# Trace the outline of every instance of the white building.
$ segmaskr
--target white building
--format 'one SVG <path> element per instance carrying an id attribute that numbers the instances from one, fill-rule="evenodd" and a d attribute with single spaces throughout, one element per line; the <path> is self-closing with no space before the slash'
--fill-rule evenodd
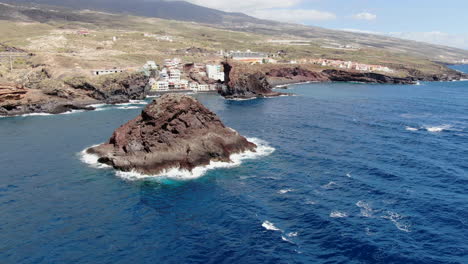
<path id="1" fill-rule="evenodd" d="M 161 70 L 160 75 L 160 79 L 164 81 L 168 81 L 169 80 L 169 76 L 168 72 L 166 68 L 165 68 Z"/>
<path id="2" fill-rule="evenodd" d="M 223 73 L 221 70 L 221 65 L 206 65 L 206 71 L 208 78 L 215 80 L 218 80 L 223 82 L 225 79 L 224 71 Z"/>
<path id="3" fill-rule="evenodd" d="M 169 83 L 166 81 L 159 81 L 155 82 L 152 86 L 152 90 L 159 91 L 169 91 Z"/>
<path id="4" fill-rule="evenodd" d="M 91 72 L 95 75 L 107 75 L 111 74 L 120 73 L 124 72 L 126 70 L 120 69 L 105 69 L 101 70 L 94 70 Z"/>
<path id="5" fill-rule="evenodd" d="M 169 72 L 169 81 L 172 82 L 179 82 L 181 78 L 181 71 L 177 69 L 171 69 Z"/>
<path id="6" fill-rule="evenodd" d="M 203 84 L 199 84 L 198 87 L 198 91 L 204 92 L 205 90 L 206 92 L 209 91 L 209 85 Z"/>
<path id="7" fill-rule="evenodd" d="M 190 82 L 189 85 L 189 89 L 193 91 L 198 91 L 198 85 L 199 87 L 198 83 L 194 82 Z"/>

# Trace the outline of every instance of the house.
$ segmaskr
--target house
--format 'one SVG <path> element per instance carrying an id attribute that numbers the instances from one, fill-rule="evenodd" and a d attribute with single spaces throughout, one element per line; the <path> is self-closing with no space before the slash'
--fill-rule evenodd
<path id="1" fill-rule="evenodd" d="M 92 73 L 94 75 L 107 75 L 111 74 L 120 73 L 124 72 L 126 70 L 120 69 L 103 69 L 99 70 L 93 70 Z"/>
<path id="2" fill-rule="evenodd" d="M 225 75 L 223 71 L 221 71 L 221 65 L 206 65 L 206 71 L 208 78 L 215 80 L 224 82 L 225 78 Z"/>
<path id="3" fill-rule="evenodd" d="M 199 84 L 198 87 L 198 91 L 204 92 L 209 91 L 209 85 L 203 84 Z"/>
<path id="4" fill-rule="evenodd" d="M 166 81 L 158 81 L 154 83 L 153 82 L 152 89 L 152 90 L 157 91 L 169 91 L 169 83 Z"/>
<path id="5" fill-rule="evenodd" d="M 181 71 L 177 69 L 171 69 L 168 74 L 169 74 L 169 81 L 175 82 L 179 82 L 181 78 Z"/>
<path id="6" fill-rule="evenodd" d="M 190 82 L 189 85 L 189 89 L 193 91 L 198 91 L 198 85 L 199 87 L 198 83 L 194 82 Z"/>

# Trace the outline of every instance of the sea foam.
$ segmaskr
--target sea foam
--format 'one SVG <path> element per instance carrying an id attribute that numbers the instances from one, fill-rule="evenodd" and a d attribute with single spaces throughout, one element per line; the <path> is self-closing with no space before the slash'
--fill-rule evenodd
<path id="1" fill-rule="evenodd" d="M 230 158 L 232 162 L 211 162 L 209 165 L 196 167 L 191 171 L 175 168 L 170 169 L 156 175 L 150 175 L 144 174 L 134 171 L 128 172 L 116 171 L 117 176 L 123 179 L 132 181 L 150 179 L 164 179 L 181 180 L 179 181 L 196 179 L 205 175 L 210 170 L 221 168 L 231 168 L 240 166 L 244 160 L 254 159 L 272 154 L 276 149 L 270 146 L 269 146 L 267 142 L 256 138 L 248 138 L 249 141 L 255 143 L 257 146 L 256 152 L 248 151 L 238 154 L 233 154 Z M 98 156 L 86 153 L 86 149 L 80 153 L 82 161 L 94 168 L 112 168 L 108 166 L 98 163 Z"/>
<path id="2" fill-rule="evenodd" d="M 344 218 L 348 217 L 348 214 L 344 212 L 337 211 L 333 211 L 330 213 L 330 217 L 333 218 Z"/>
<path id="3" fill-rule="evenodd" d="M 262 228 L 263 226 L 266 230 L 275 231 L 281 231 L 281 229 L 277 228 L 274 224 L 268 221 L 264 221 L 262 224 Z"/>
<path id="4" fill-rule="evenodd" d="M 442 125 L 440 126 L 426 126 L 424 127 L 428 132 L 437 133 L 449 130 L 453 127 L 450 125 Z"/>

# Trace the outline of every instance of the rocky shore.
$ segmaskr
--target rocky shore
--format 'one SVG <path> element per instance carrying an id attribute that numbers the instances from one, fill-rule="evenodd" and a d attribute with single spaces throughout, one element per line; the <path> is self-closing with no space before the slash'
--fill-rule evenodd
<path id="1" fill-rule="evenodd" d="M 21 81 L 24 84 L 0 84 L 0 116 L 12 116 L 36 113 L 58 114 L 74 110 L 95 110 L 89 105 L 102 103 L 109 104 L 127 103 L 131 100 L 140 100 L 145 98 L 149 90 L 147 77 L 139 73 L 125 73 L 93 78 L 79 77 L 68 78 L 61 80 L 55 79 L 50 75 L 46 69 L 38 69 L 27 76 L 26 80 Z"/>
<path id="2" fill-rule="evenodd" d="M 272 88 L 284 87 L 289 84 L 303 83 L 308 82 L 353 82 L 377 84 L 415 84 L 419 81 L 454 81 L 468 78 L 468 75 L 447 68 L 444 73 L 429 75 L 416 70 L 410 70 L 406 69 L 409 74 L 407 77 L 398 77 L 386 75 L 378 73 L 368 72 L 348 71 L 332 69 L 321 70 L 319 69 L 312 69 L 308 66 L 304 65 L 247 65 L 238 63 L 231 61 L 226 61 L 224 64 L 226 84 L 226 89 L 219 93 L 223 96 L 231 99 L 235 98 L 246 99 L 260 97 L 266 97 L 283 95 L 272 90 Z"/>
<path id="3" fill-rule="evenodd" d="M 99 146 L 88 149 L 87 153 L 99 156 L 98 162 L 109 165 L 118 170 L 126 172 L 132 171 L 144 174 L 156 175 L 173 168 L 190 171 L 199 166 L 209 165 L 211 161 L 230 162 L 230 155 L 249 151 L 255 151 L 257 146 L 230 128 L 226 127 L 216 115 L 192 97 L 180 94 L 166 94 L 156 100 L 145 108 L 140 115 L 116 130 L 108 142 Z"/>
<path id="4" fill-rule="evenodd" d="M 253 68 L 248 65 L 239 63 L 225 62 L 223 65 L 225 76 L 225 89 L 221 90 L 219 94 L 228 99 L 248 99 L 266 97 L 271 97 L 283 95 L 283 93 L 276 92 L 272 90 L 273 86 L 272 86 L 264 73 Z"/>

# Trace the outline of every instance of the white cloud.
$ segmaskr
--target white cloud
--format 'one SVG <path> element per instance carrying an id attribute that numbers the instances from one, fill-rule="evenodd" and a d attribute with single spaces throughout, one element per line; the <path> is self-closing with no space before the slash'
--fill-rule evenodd
<path id="1" fill-rule="evenodd" d="M 353 15 L 354 20 L 355 19 L 362 20 L 366 20 L 371 21 L 377 19 L 377 15 L 367 12 L 363 12 L 361 13 L 360 13 Z"/>
<path id="2" fill-rule="evenodd" d="M 360 33 L 380 35 L 388 36 L 398 38 L 411 40 L 429 43 L 439 45 L 454 47 L 468 50 L 468 33 L 455 34 L 451 34 L 443 32 L 438 31 L 426 32 L 381 32 L 364 30 L 356 29 L 342 29 L 342 30 L 351 32 Z"/>
<path id="3" fill-rule="evenodd" d="M 247 13 L 258 18 L 274 20 L 278 21 L 300 23 L 304 23 L 312 21 L 318 21 L 331 20 L 336 19 L 336 15 L 332 13 L 328 12 L 321 11 L 308 9 L 269 9 L 265 10 L 259 10 Z"/>
<path id="4" fill-rule="evenodd" d="M 387 35 L 400 38 L 431 43 L 440 45 L 456 47 L 464 49 L 468 49 L 468 34 L 451 34 L 443 32 L 435 31 L 430 32 L 392 32 L 387 34 Z"/>
<path id="5" fill-rule="evenodd" d="M 302 2 L 302 0 L 244 0 L 240 1 L 224 0 L 188 0 L 188 2 L 203 6 L 231 12 L 250 12 L 256 10 L 280 8 L 287 8 L 292 7 Z"/>
<path id="6" fill-rule="evenodd" d="M 232 12 L 242 12 L 258 18 L 267 19 L 286 22 L 305 23 L 312 21 L 319 21 L 335 19 L 336 15 L 332 13 L 328 12 L 310 9 L 293 8 L 305 0 L 244 0 L 240 1 L 226 0 L 188 0 L 188 2 L 207 7 Z"/>

